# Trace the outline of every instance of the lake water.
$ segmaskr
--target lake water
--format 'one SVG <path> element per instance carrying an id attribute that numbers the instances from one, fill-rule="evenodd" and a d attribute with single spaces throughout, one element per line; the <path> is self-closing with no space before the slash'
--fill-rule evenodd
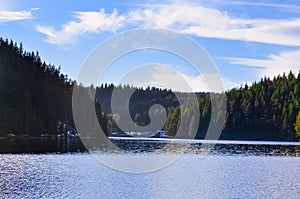
<path id="1" fill-rule="evenodd" d="M 176 154 L 182 155 L 178 160 L 168 166 L 154 172 L 134 174 L 122 172 L 111 168 L 101 163 L 88 153 L 52 154 L 0 154 L 0 198 L 298 198 L 300 194 L 300 158 L 295 146 L 265 144 L 225 143 L 217 145 L 208 156 L 203 157 L 199 151 L 202 147 L 197 143 L 177 143 L 173 145 L 173 149 L 166 152 L 160 151 L 160 145 L 149 141 L 130 142 L 118 140 L 118 144 L 125 149 L 127 145 L 129 149 L 121 153 L 116 151 L 110 152 L 104 152 L 99 156 L 122 156 L 126 160 L 134 161 L 133 157 L 147 159 L 154 155 L 163 159 Z M 149 150 L 152 146 L 155 150 Z"/>

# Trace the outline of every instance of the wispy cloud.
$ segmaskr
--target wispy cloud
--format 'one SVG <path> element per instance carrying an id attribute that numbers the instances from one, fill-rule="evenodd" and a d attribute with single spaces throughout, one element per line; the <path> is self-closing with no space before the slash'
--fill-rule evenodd
<path id="1" fill-rule="evenodd" d="M 37 7 L 32 8 L 29 10 L 33 11 L 37 11 L 41 9 Z"/>
<path id="2" fill-rule="evenodd" d="M 110 31 L 114 32 L 123 26 L 122 22 L 125 20 L 125 17 L 121 15 L 115 10 L 111 13 L 105 13 L 104 9 L 102 9 L 98 12 L 74 12 L 76 20 L 68 22 L 68 23 L 62 26 L 61 30 L 57 30 L 50 26 L 45 26 L 37 25 L 36 28 L 38 31 L 46 35 L 47 35 L 47 42 L 54 44 L 58 44 L 58 45 L 71 43 L 75 41 L 78 36 L 88 33 L 97 33 L 106 31 Z"/>
<path id="3" fill-rule="evenodd" d="M 0 10 L 0 23 L 15 21 L 21 20 L 32 19 L 33 17 L 31 13 L 32 12 L 26 11 L 8 11 Z"/>
<path id="4" fill-rule="evenodd" d="M 296 12 L 295 11 L 299 12 L 300 6 L 296 5 L 286 4 L 270 3 L 260 2 L 252 2 L 238 1 L 234 1 L 229 3 L 231 3 L 231 4 L 244 6 L 248 6 L 265 7 L 271 7 L 284 9 L 288 9 L 290 11 Z"/>
<path id="5" fill-rule="evenodd" d="M 253 19 L 232 17 L 226 12 L 219 10 L 198 5 L 172 4 L 174 5 L 158 5 L 138 10 L 132 13 L 131 18 L 132 21 L 140 22 L 144 26 L 153 26 L 174 29 L 182 33 L 194 35 L 202 37 L 248 41 L 253 42 L 258 42 L 270 44 L 275 44 L 291 46 L 300 46 L 300 38 L 298 33 L 300 32 L 300 18 L 290 19 L 283 19 L 279 20 L 275 19 Z"/>
<path id="6" fill-rule="evenodd" d="M 269 55 L 264 59 L 239 58 L 225 58 L 232 64 L 242 65 L 251 67 L 255 67 L 253 69 L 255 73 L 258 77 L 267 76 L 271 77 L 276 76 L 279 74 L 288 73 L 290 70 L 294 72 L 298 72 L 300 69 L 300 64 L 299 60 L 300 54 L 300 50 L 295 50 L 297 51 L 284 52 L 277 54 L 273 54 Z"/>
<path id="7" fill-rule="evenodd" d="M 241 83 L 235 82 L 225 78 L 220 79 L 222 80 L 221 84 L 216 85 L 217 78 L 222 78 L 217 74 L 206 74 L 190 75 L 186 74 L 181 71 L 175 70 L 172 66 L 168 65 L 162 65 L 154 64 L 152 65 L 144 65 L 131 71 L 124 76 L 122 80 L 118 83 L 122 84 L 126 84 L 133 85 L 138 87 L 153 86 L 171 89 L 175 91 L 194 92 L 200 92 L 198 91 L 207 92 L 221 92 L 241 85 Z M 214 85 L 207 85 L 212 84 Z"/>
<path id="8" fill-rule="evenodd" d="M 47 42 L 55 44 L 67 44 L 75 41 L 78 36 L 88 33 L 99 33 L 105 31 L 116 31 L 124 27 L 125 29 L 128 25 L 131 27 L 161 27 L 176 30 L 182 33 L 194 35 L 201 37 L 214 38 L 230 40 L 237 40 L 291 46 L 300 46 L 300 39 L 299 35 L 300 29 L 300 18 L 288 19 L 256 19 L 235 17 L 224 11 L 213 8 L 206 7 L 200 4 L 196 5 L 186 4 L 176 2 L 166 5 L 162 4 L 136 5 L 136 8 L 125 13 L 119 14 L 116 10 L 112 13 L 105 13 L 104 8 L 99 12 L 75 12 L 76 19 L 65 24 L 58 30 L 50 26 L 36 26 L 36 29 L 47 36 Z M 279 6 L 288 7 L 283 5 Z"/>

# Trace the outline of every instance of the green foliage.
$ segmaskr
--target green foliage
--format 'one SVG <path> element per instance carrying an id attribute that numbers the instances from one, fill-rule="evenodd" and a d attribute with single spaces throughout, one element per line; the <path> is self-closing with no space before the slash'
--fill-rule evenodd
<path id="1" fill-rule="evenodd" d="M 38 52 L 30 52 L 24 51 L 22 42 L 19 46 L 11 41 L 0 39 L 0 136 L 4 136 L 9 134 L 38 136 L 41 134 L 53 135 L 64 132 L 58 132 L 58 125 L 61 124 L 74 128 L 72 113 L 71 100 L 73 86 L 76 85 L 74 81 L 70 80 L 67 76 L 60 73 L 60 69 L 53 65 L 42 62 Z M 83 88 L 81 92 L 86 92 L 87 88 Z M 105 122 L 101 116 L 101 121 Z"/>
<path id="2" fill-rule="evenodd" d="M 284 75 L 275 77 L 271 80 L 265 77 L 259 82 L 254 84 L 250 87 L 246 88 L 234 89 L 228 92 L 227 91 L 228 105 L 228 118 L 225 129 L 223 131 L 222 136 L 226 138 L 232 138 L 268 140 L 295 140 L 295 135 L 294 126 L 296 115 L 299 110 L 299 101 L 300 97 L 299 93 L 300 87 L 300 76 L 296 77 L 291 71 L 288 76 Z"/>
<path id="3" fill-rule="evenodd" d="M 296 118 L 295 127 L 296 135 L 299 136 L 300 136 L 300 111 L 299 111 Z"/>
<path id="4" fill-rule="evenodd" d="M 50 64 L 43 63 L 38 52 L 28 52 L 23 49 L 23 44 L 18 45 L 11 41 L 0 39 L 0 137 L 11 133 L 19 135 L 57 134 L 57 123 L 65 124 L 74 129 L 72 114 L 72 90 L 76 87 L 83 98 L 90 99 L 89 92 L 96 92 L 96 100 L 95 104 L 98 120 L 101 126 L 106 133 L 110 131 L 121 131 L 115 123 L 113 118 L 121 119 L 111 111 L 111 97 L 113 89 L 117 89 L 127 92 L 133 92 L 130 102 L 130 115 L 138 125 L 146 125 L 150 123 L 149 110 L 152 105 L 159 104 L 166 108 L 168 117 L 164 128 L 169 131 L 169 135 L 175 136 L 180 124 L 182 115 L 195 111 L 195 107 L 185 105 L 180 107 L 177 99 L 171 90 L 154 88 L 138 89 L 125 85 L 116 87 L 111 84 L 104 84 L 97 88 L 79 86 L 65 75 L 60 73 L 60 69 Z M 283 74 L 272 79 L 265 77 L 260 82 L 227 91 L 227 120 L 220 139 L 268 140 L 296 140 L 296 133 L 300 136 L 300 118 L 299 114 L 300 108 L 300 72 L 296 77 L 291 71 L 287 76 Z M 200 115 L 200 122 L 192 118 L 184 123 L 191 129 L 199 122 L 196 138 L 204 139 L 211 119 L 211 105 L 209 93 L 197 93 Z M 175 93 L 181 97 L 189 98 L 189 93 Z M 182 137 L 190 138 L 193 132 L 188 131 Z M 126 102 L 118 104 L 121 107 L 125 106 Z"/>
<path id="5" fill-rule="evenodd" d="M 291 73 L 287 77 L 285 74 L 275 77 L 271 80 L 265 77 L 259 82 L 252 85 L 233 89 L 226 92 L 227 100 L 227 120 L 221 135 L 221 139 L 265 140 L 277 140 L 296 141 L 296 136 L 294 126 L 296 115 L 300 109 L 299 103 L 300 95 L 300 74 L 297 76 Z M 155 104 L 161 104 L 167 109 L 168 117 L 164 128 L 168 131 L 170 136 L 175 136 L 178 130 L 181 121 L 179 116 L 192 111 L 196 108 L 191 106 L 180 107 L 176 97 L 170 90 L 164 90 L 155 88 L 139 89 L 127 86 L 120 87 L 115 87 L 112 85 L 101 85 L 97 90 L 96 95 L 101 104 L 102 111 L 111 114 L 110 105 L 111 92 L 115 89 L 127 90 L 134 93 L 130 101 L 130 112 L 133 119 L 138 124 L 143 125 L 147 125 L 150 121 L 148 114 L 149 108 Z M 191 119 L 190 126 L 199 125 L 196 138 L 203 139 L 206 135 L 209 124 L 211 120 L 211 105 L 209 93 L 197 93 L 200 115 L 200 122 Z M 178 96 L 184 97 L 188 97 L 189 93 L 177 93 Z M 186 135 L 180 137 L 187 138 L 194 133 L 186 131 Z M 111 125 L 114 130 L 121 130 L 114 124 Z M 125 104 L 118 104 L 125 107 Z"/>

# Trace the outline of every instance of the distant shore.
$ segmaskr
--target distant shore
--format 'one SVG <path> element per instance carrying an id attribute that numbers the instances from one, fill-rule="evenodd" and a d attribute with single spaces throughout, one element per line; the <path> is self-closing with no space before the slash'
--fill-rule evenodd
<path id="1" fill-rule="evenodd" d="M 87 151 L 81 140 L 78 136 L 71 137 L 63 136 L 42 136 L 38 137 L 26 136 L 8 136 L 6 137 L 0 137 L 0 154 L 7 153 L 14 153 L 18 154 L 23 153 L 62 153 L 83 152 Z M 272 141 L 266 141 L 234 140 L 221 140 L 213 141 L 209 140 L 177 139 L 155 138 L 146 138 L 124 137 L 108 137 L 114 143 L 123 145 L 125 141 L 131 145 L 139 145 L 139 142 L 143 141 L 146 142 L 156 142 L 159 144 L 165 144 L 169 143 L 176 144 L 180 143 L 183 144 L 216 144 L 221 146 L 230 145 L 235 145 L 252 146 L 256 145 L 267 146 L 287 146 L 291 147 L 300 145 L 300 142 Z"/>
<path id="2" fill-rule="evenodd" d="M 0 153 L 58 153 L 75 152 L 79 152 L 86 151 L 86 149 L 82 143 L 79 137 L 67 137 L 45 136 L 35 137 L 27 136 L 9 136 L 5 137 L 0 137 Z"/>

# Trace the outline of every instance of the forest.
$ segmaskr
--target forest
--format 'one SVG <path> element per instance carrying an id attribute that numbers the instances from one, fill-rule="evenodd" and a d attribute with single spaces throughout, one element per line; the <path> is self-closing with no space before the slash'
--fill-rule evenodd
<path id="1" fill-rule="evenodd" d="M 60 72 L 60 68 L 42 61 L 38 52 L 30 52 L 23 50 L 23 43 L 17 44 L 11 40 L 0 38 L 0 137 L 12 135 L 21 136 L 61 135 L 66 133 L 66 129 L 75 129 L 72 112 L 72 90 L 78 87 L 83 96 L 89 96 L 89 92 L 95 92 L 96 96 L 94 100 L 98 119 L 107 136 L 113 131 L 121 131 L 114 121 L 118 115 L 113 114 L 111 108 L 111 96 L 114 89 L 133 92 L 130 102 L 130 114 L 135 123 L 142 126 L 150 123 L 149 108 L 155 104 L 163 105 L 168 115 L 164 127 L 170 136 L 175 136 L 180 124 L 180 117 L 184 112 L 193 111 L 194 107 L 185 106 L 184 110 L 180 108 L 178 100 L 172 90 L 151 87 L 145 88 L 137 88 L 127 85 L 116 86 L 112 84 L 103 84 L 96 87 L 92 86 L 83 86 Z M 296 141 L 295 122 L 300 109 L 300 73 L 295 75 L 291 72 L 287 74 L 282 74 L 272 78 L 265 77 L 249 86 L 247 85 L 232 89 L 226 92 L 227 100 L 227 120 L 221 135 L 220 139 L 257 140 L 269 140 Z M 200 114 L 200 121 L 191 120 L 191 123 L 200 122 L 195 138 L 200 140 L 205 137 L 211 116 L 211 108 L 210 93 L 196 93 Z M 189 97 L 190 93 L 176 93 L 182 97 Z"/>

